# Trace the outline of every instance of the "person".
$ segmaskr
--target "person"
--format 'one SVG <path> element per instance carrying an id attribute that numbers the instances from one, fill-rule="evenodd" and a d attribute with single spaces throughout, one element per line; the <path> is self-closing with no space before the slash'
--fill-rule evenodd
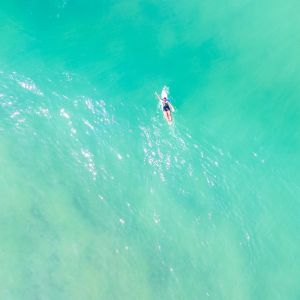
<path id="1" fill-rule="evenodd" d="M 170 125 L 172 122 L 172 116 L 171 111 L 173 112 L 175 111 L 174 108 L 170 102 L 166 97 L 162 98 L 156 93 L 155 94 L 156 96 L 159 101 L 160 101 L 164 117 Z"/>

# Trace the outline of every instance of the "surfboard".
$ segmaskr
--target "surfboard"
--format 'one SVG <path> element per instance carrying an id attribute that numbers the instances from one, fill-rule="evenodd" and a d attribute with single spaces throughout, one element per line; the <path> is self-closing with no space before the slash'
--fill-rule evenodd
<path id="1" fill-rule="evenodd" d="M 169 87 L 165 86 L 162 88 L 161 95 L 162 100 L 164 98 L 170 99 L 169 98 Z"/>

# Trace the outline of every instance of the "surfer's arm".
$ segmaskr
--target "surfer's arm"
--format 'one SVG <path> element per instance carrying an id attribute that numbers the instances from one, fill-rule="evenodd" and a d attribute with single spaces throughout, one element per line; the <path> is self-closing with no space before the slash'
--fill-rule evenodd
<path id="1" fill-rule="evenodd" d="M 155 91 L 155 95 L 160 102 L 162 102 L 162 100 L 156 92 Z"/>

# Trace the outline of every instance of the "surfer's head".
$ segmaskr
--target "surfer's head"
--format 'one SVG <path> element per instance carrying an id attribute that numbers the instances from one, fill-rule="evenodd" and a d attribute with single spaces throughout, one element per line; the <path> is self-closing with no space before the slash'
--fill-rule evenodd
<path id="1" fill-rule="evenodd" d="M 164 96 L 163 101 L 167 101 L 167 98 L 165 97 Z"/>

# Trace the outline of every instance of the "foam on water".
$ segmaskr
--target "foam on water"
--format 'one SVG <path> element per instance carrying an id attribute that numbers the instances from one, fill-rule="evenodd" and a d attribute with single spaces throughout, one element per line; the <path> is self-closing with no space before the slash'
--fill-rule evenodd
<path id="1" fill-rule="evenodd" d="M 231 1 L 225 5 L 193 1 L 188 3 L 164 1 L 158 5 L 146 1 L 138 2 L 57 1 L 49 2 L 30 1 L 25 6 L 18 0 L 0 4 L 0 32 L 3 44 L 0 50 L 0 261 L 1 299 L 265 299 L 299 299 L 299 194 L 299 89 L 296 80 L 300 74 L 296 37 L 300 25 L 295 1 L 268 1 L 258 6 L 254 3 Z M 165 84 L 169 86 L 175 101 L 174 125 L 169 126 L 165 121 L 153 95 Z"/>

